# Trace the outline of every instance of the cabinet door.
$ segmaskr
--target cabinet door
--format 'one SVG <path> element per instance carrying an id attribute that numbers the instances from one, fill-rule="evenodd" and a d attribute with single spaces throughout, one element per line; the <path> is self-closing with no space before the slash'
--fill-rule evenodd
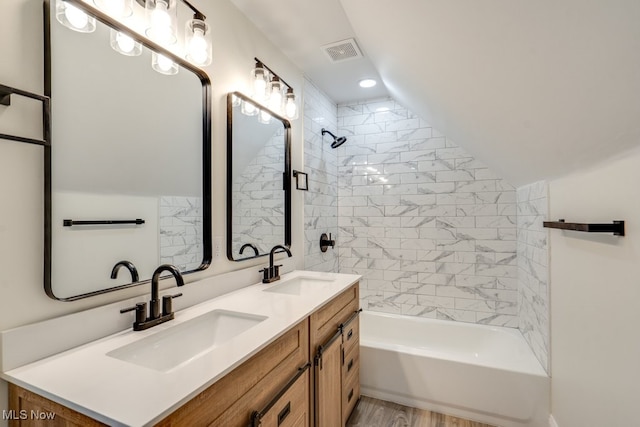
<path id="1" fill-rule="evenodd" d="M 316 401 L 315 408 L 316 427 L 334 427 L 342 425 L 342 385 L 341 381 L 342 359 L 342 354 L 341 333 L 339 332 L 325 346 L 321 347 L 315 361 L 315 397 Z"/>
<path id="2" fill-rule="evenodd" d="M 299 369 L 298 372 L 281 391 L 279 391 L 263 410 L 255 412 L 252 416 L 252 427 L 309 427 L 308 401 L 309 381 L 309 369 L 310 363 Z"/>

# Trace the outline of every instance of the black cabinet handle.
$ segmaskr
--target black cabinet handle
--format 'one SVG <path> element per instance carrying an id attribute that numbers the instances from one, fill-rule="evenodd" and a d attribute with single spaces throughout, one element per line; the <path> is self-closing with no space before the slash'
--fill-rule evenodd
<path id="1" fill-rule="evenodd" d="M 347 367 L 347 372 L 350 372 L 351 368 L 352 370 L 354 360 L 352 359 L 351 359 L 348 364 Z"/>
<path id="2" fill-rule="evenodd" d="M 353 334 L 353 329 L 349 330 L 349 331 L 347 335 L 347 340 L 350 340 L 352 338 Z"/>
<path id="3" fill-rule="evenodd" d="M 291 410 L 291 402 L 288 402 L 286 406 L 283 409 L 278 415 L 278 426 L 282 425 L 281 424 L 287 417 L 290 414 Z"/>
<path id="4" fill-rule="evenodd" d="M 354 393 L 354 389 L 351 389 L 348 395 L 348 402 L 350 402 L 352 398 Z"/>

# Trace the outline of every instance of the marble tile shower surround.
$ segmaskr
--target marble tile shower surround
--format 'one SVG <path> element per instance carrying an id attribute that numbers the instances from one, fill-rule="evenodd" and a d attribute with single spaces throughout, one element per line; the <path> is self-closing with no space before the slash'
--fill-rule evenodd
<path id="1" fill-rule="evenodd" d="M 202 262 L 203 252 L 202 232 L 203 228 L 202 217 L 202 199 L 198 197 L 162 196 L 159 201 L 160 233 L 160 264 L 166 263 L 174 265 L 182 271 L 192 270 L 198 268 Z"/>
<path id="2" fill-rule="evenodd" d="M 337 149 L 338 179 L 339 272 L 361 274 L 361 301 L 363 308 L 378 311 L 503 326 L 518 327 L 518 267 L 516 257 L 516 193 L 514 187 L 497 176 L 482 163 L 405 108 L 390 99 L 338 105 L 338 135 L 348 137 L 347 143 Z M 313 141 L 306 142 L 305 153 Z"/>
<path id="3" fill-rule="evenodd" d="M 518 283 L 518 302 L 519 328 L 543 367 L 549 374 L 549 267 L 548 230 L 543 228 L 542 222 L 548 218 L 548 187 L 546 182 L 539 182 L 516 189 L 517 195 Z"/>
<path id="4" fill-rule="evenodd" d="M 330 141 L 321 135 L 321 129 L 326 128 L 334 132 L 337 127 L 337 106 L 310 81 L 305 79 L 304 90 L 304 172 L 308 173 L 309 183 L 309 191 L 304 192 L 305 255 L 305 269 L 328 272 L 338 272 L 338 250 L 330 248 L 324 253 L 320 251 L 319 241 L 321 233 L 332 233 L 335 237 L 338 230 L 337 190 L 338 186 L 338 165 L 337 151 L 330 148 Z"/>
<path id="5" fill-rule="evenodd" d="M 254 244 L 261 253 L 268 253 L 273 246 L 284 243 L 284 197 L 282 176 L 285 157 L 283 141 L 284 127 L 274 134 L 241 173 L 237 176 L 232 184 L 233 222 L 232 249 L 234 254 L 239 257 L 255 255 L 253 251 L 244 251 L 243 255 L 239 255 L 240 248 L 247 243 Z"/>

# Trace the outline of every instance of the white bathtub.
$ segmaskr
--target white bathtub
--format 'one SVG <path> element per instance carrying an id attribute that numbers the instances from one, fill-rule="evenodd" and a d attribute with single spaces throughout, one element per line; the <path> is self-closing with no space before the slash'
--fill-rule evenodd
<path id="1" fill-rule="evenodd" d="M 366 311 L 361 314 L 361 387 L 363 395 L 505 427 L 548 427 L 549 407 L 549 379 L 518 330 L 514 329 L 378 313 Z"/>

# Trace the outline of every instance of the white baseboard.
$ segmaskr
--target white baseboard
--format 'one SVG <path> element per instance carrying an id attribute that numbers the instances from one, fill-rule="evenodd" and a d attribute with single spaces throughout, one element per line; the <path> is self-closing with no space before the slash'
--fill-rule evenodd
<path id="1" fill-rule="evenodd" d="M 549 419 L 549 427 L 559 427 L 552 414 L 551 416 L 550 414 Z"/>

